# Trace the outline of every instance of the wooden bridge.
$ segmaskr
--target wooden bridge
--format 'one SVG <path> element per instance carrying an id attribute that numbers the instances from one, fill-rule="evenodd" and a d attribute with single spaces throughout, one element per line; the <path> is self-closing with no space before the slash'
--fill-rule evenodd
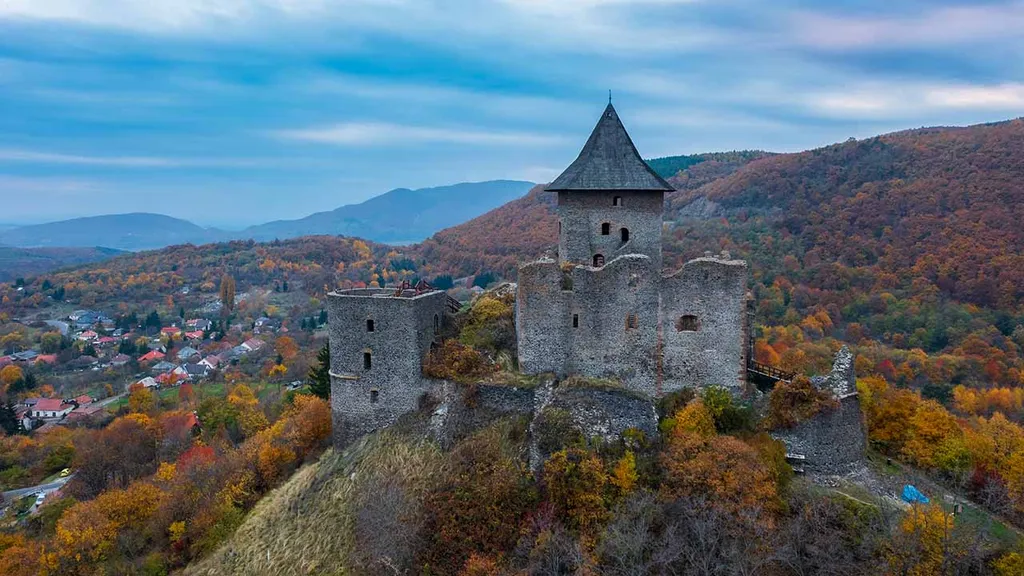
<path id="1" fill-rule="evenodd" d="M 777 382 L 782 381 L 789 383 L 795 378 L 795 373 L 782 370 L 774 366 L 758 362 L 755 360 L 749 360 L 747 368 L 748 380 L 756 385 L 760 390 L 764 391 L 769 390 L 774 387 Z"/>

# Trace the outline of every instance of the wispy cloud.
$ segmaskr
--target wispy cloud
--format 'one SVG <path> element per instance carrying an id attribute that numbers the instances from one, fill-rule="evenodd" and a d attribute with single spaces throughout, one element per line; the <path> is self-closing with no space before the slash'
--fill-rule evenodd
<path id="1" fill-rule="evenodd" d="M 1011 2 L 1003 4 L 978 5 L 966 4 L 960 6 L 928 8 L 914 14 L 896 16 L 886 15 L 867 17 L 802 12 L 794 15 L 788 36 L 804 46 L 830 50 L 862 49 L 869 50 L 884 50 L 902 46 L 941 46 L 983 41 L 987 42 L 1011 36 L 1019 38 L 1024 25 L 1024 2 Z"/>
<path id="2" fill-rule="evenodd" d="M 0 149 L 0 162 L 7 162 L 95 166 L 130 168 L 247 168 L 265 166 L 267 161 L 256 159 L 175 158 L 142 156 L 90 156 L 44 152 L 16 149 Z"/>
<path id="3" fill-rule="evenodd" d="M 436 143 L 497 146 L 545 146 L 562 142 L 564 137 L 537 133 L 490 130 L 428 127 L 375 122 L 351 122 L 311 128 L 275 131 L 272 135 L 284 139 L 345 146 L 369 146 Z"/>
<path id="4" fill-rule="evenodd" d="M 863 118 L 867 119 L 906 118 L 938 111 L 985 111 L 1014 114 L 1024 109 L 1024 83 L 1009 83 L 990 85 L 952 84 L 930 84 L 891 81 L 887 82 L 872 82 L 840 89 L 807 94 L 802 101 L 811 111 L 837 118 Z"/>

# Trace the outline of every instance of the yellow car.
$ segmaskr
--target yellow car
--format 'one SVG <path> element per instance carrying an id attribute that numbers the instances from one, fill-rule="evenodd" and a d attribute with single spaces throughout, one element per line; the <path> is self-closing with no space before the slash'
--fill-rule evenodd
<path id="1" fill-rule="evenodd" d="M 69 468 L 65 468 L 60 472 L 59 477 L 64 478 L 70 475 L 71 474 L 71 470 Z"/>

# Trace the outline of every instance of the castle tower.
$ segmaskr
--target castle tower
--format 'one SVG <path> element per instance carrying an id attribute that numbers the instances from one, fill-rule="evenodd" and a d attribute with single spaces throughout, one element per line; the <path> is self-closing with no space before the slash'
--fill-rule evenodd
<path id="1" fill-rule="evenodd" d="M 661 239 L 664 193 L 673 190 L 672 186 L 654 172 L 641 158 L 611 103 L 609 103 L 577 159 L 545 189 L 558 193 L 559 227 L 559 260 L 598 268 L 620 255 L 642 254 L 650 257 L 656 271 L 661 271 Z"/>
<path id="2" fill-rule="evenodd" d="M 422 396 L 430 390 L 433 385 L 422 376 L 422 363 L 448 321 L 449 303 L 445 291 L 434 290 L 420 293 L 414 290 L 368 288 L 344 290 L 328 294 L 327 303 L 329 315 L 331 398 L 335 444 L 339 447 L 361 435 L 393 424 L 399 416 L 416 409 Z"/>

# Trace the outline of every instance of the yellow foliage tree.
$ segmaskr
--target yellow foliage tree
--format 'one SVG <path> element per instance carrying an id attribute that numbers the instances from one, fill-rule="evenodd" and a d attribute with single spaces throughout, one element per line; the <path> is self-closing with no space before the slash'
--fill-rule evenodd
<path id="1" fill-rule="evenodd" d="M 632 491 L 636 484 L 638 477 L 635 455 L 631 450 L 627 450 L 623 456 L 617 462 L 611 476 L 611 482 L 616 488 L 620 496 L 627 494 Z"/>
<path id="2" fill-rule="evenodd" d="M 140 413 L 144 414 L 152 412 L 156 404 L 156 397 L 150 389 L 140 386 L 130 392 L 129 399 L 129 411 L 133 413 Z"/>
<path id="3" fill-rule="evenodd" d="M 897 532 L 893 539 L 888 557 L 888 562 L 893 574 L 901 574 L 909 576 L 931 576 L 945 573 L 944 566 L 947 552 L 953 547 L 949 546 L 953 525 L 953 517 L 946 513 L 937 503 L 927 505 L 915 505 L 909 510 L 901 521 Z"/>
<path id="4" fill-rule="evenodd" d="M 678 411 L 674 417 L 675 424 L 671 433 L 675 435 L 692 433 L 704 438 L 707 438 L 715 435 L 714 418 L 701 399 L 696 399 Z"/>
<path id="5" fill-rule="evenodd" d="M 921 467 L 930 468 L 936 468 L 936 450 L 949 438 L 958 439 L 962 437 L 961 429 L 955 418 L 940 404 L 932 399 L 921 402 L 909 422 L 910 430 L 909 438 L 902 448 L 902 454 L 911 462 Z"/>
<path id="6" fill-rule="evenodd" d="M 554 453 L 545 465 L 544 477 L 550 499 L 557 513 L 570 528 L 579 530 L 583 533 L 593 533 L 604 521 L 608 515 L 603 495 L 608 479 L 600 460 L 594 454 L 574 447 Z"/>

